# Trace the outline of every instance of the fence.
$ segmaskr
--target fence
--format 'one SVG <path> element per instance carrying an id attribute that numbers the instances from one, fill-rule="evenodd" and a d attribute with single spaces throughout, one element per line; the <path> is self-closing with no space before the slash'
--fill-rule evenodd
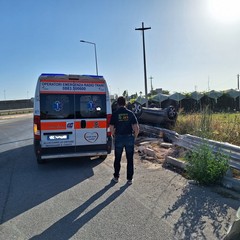
<path id="1" fill-rule="evenodd" d="M 16 114 L 30 113 L 33 112 L 33 108 L 23 108 L 19 109 L 15 109 L 5 110 L 0 110 L 0 116 L 2 116 Z"/>

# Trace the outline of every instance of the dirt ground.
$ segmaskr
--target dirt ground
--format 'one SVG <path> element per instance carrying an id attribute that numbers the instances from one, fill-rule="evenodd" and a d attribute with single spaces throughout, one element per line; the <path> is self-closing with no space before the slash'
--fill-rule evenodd
<path id="1" fill-rule="evenodd" d="M 173 144 L 163 142 L 162 138 L 153 138 L 145 136 L 141 136 L 137 138 L 136 143 L 135 154 L 137 154 L 140 156 L 140 160 L 147 160 L 153 163 L 164 164 L 166 156 L 171 156 L 176 158 L 180 158 L 185 156 L 187 150 L 184 149 Z"/>

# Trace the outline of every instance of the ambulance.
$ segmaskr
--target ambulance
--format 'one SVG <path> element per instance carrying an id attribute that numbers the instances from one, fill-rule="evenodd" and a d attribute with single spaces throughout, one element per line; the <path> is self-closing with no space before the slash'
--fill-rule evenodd
<path id="1" fill-rule="evenodd" d="M 110 98 L 108 88 L 105 80 L 102 76 L 86 75 L 47 74 L 44 73 L 39 76 L 36 87 L 34 102 L 34 122 L 33 126 L 34 138 L 34 149 L 38 164 L 44 163 L 48 159 L 59 158 L 82 157 L 89 156 L 87 157 L 98 156 L 104 160 L 111 152 L 112 140 L 109 125 L 112 112 Z"/>

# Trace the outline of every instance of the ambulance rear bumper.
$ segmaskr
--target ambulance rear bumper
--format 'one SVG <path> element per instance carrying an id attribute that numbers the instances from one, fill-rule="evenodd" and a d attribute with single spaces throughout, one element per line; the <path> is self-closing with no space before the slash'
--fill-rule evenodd
<path id="1" fill-rule="evenodd" d="M 96 152 L 92 151 L 94 152 L 83 152 L 69 153 L 57 154 L 53 154 L 43 155 L 42 154 L 41 159 L 47 159 L 64 158 L 69 158 L 82 157 L 86 157 L 99 156 L 106 155 L 109 153 L 106 151 L 100 151 Z"/>
<path id="2" fill-rule="evenodd" d="M 106 144 L 98 145 L 92 145 L 78 146 L 60 147 L 56 147 L 42 148 L 40 142 L 40 140 L 34 140 L 34 149 L 37 159 L 45 159 L 64 158 L 85 157 L 101 156 L 106 155 L 111 153 L 112 145 L 112 139 L 110 136 Z"/>

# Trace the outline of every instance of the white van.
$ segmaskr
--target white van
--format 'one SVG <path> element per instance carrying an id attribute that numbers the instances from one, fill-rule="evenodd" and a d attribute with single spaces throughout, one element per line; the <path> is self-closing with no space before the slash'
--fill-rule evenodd
<path id="1" fill-rule="evenodd" d="M 41 74 L 37 83 L 34 101 L 34 147 L 37 160 L 38 163 L 43 163 L 45 159 L 90 156 L 98 156 L 103 159 L 111 152 L 112 140 L 109 125 L 111 114 L 111 104 L 107 85 L 105 80 L 102 76 L 80 75 L 52 74 Z"/>

